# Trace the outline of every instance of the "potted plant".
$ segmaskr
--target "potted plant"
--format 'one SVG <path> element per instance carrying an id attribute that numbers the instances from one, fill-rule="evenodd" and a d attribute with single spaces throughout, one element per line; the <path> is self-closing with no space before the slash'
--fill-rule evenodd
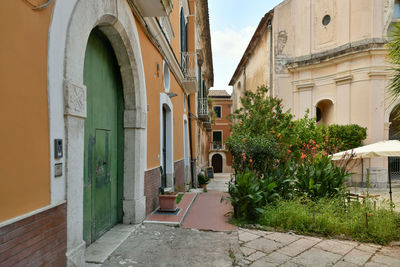
<path id="1" fill-rule="evenodd" d="M 172 212 L 176 211 L 177 207 L 176 205 L 176 201 L 178 194 L 174 192 L 165 192 L 163 188 L 160 188 L 159 201 L 160 206 L 159 211 L 167 211 Z"/>
<path id="2" fill-rule="evenodd" d="M 209 178 L 204 175 L 203 173 L 199 173 L 198 176 L 198 181 L 201 188 L 205 188 L 208 182 L 209 182 Z"/>

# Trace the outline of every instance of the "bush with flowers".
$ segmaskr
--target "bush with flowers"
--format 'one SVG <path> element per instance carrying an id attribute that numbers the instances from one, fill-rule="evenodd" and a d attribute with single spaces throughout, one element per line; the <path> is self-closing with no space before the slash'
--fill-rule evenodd
<path id="1" fill-rule="evenodd" d="M 226 140 L 226 145 L 233 156 L 233 167 L 235 174 L 235 179 L 229 184 L 229 191 L 236 218 L 252 219 L 265 205 L 278 199 L 289 199 L 299 195 L 308 196 L 314 199 L 337 195 L 343 188 L 344 182 L 349 173 L 345 166 L 335 166 L 327 156 L 343 148 L 358 144 L 365 138 L 363 133 L 367 130 L 358 126 L 352 126 L 347 135 L 343 135 L 347 126 L 335 126 L 331 128 L 321 125 L 316 125 L 315 119 L 309 118 L 308 113 L 303 119 L 295 120 L 291 112 L 283 110 L 282 100 L 268 95 L 268 88 L 261 87 L 255 93 L 246 91 L 245 96 L 241 99 L 242 107 L 231 115 L 231 136 Z M 256 202 L 240 201 L 241 197 L 245 197 Z M 352 140 L 351 133 L 356 135 L 356 141 Z M 244 183 L 241 179 L 248 179 Z"/>

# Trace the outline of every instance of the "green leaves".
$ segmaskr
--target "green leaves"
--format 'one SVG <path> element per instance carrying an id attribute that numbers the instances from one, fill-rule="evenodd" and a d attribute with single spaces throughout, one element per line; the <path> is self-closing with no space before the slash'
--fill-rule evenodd
<path id="1" fill-rule="evenodd" d="M 392 23 L 392 30 L 389 34 L 389 41 L 387 45 L 389 49 L 389 57 L 392 64 L 394 65 L 392 69 L 393 73 L 390 83 L 389 88 L 390 94 L 394 103 L 400 96 L 400 23 Z"/>

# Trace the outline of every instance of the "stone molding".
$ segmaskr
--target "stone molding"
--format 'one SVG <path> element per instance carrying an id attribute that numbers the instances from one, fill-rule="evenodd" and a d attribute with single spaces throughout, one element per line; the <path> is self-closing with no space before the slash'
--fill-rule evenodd
<path id="1" fill-rule="evenodd" d="M 139 223 L 145 218 L 144 175 L 147 162 L 147 106 L 145 78 L 139 38 L 134 17 L 126 0 L 77 0 L 69 18 L 66 34 L 64 64 L 64 86 L 65 128 L 65 166 L 67 208 L 67 266 L 85 266 L 83 232 L 83 186 L 84 152 L 84 119 L 86 115 L 86 89 L 83 85 L 84 60 L 87 43 L 91 31 L 96 27 L 103 31 L 111 43 L 120 66 L 125 104 L 124 121 L 125 125 L 124 130 L 124 176 L 123 197 L 124 223 Z M 53 18 L 52 22 L 65 19 L 60 16 Z M 58 8 L 62 8 L 63 4 L 59 4 Z"/>
<path id="2" fill-rule="evenodd" d="M 351 74 L 347 74 L 349 75 L 338 76 L 340 77 L 334 78 L 334 80 L 337 85 L 341 85 L 351 83 L 353 79 L 353 75 Z"/>
<path id="3" fill-rule="evenodd" d="M 84 85 L 78 85 L 68 80 L 64 80 L 64 100 L 65 108 L 64 106 L 65 114 L 65 115 L 78 117 L 83 119 L 86 118 L 86 86 Z"/>
<path id="4" fill-rule="evenodd" d="M 358 53 L 368 51 L 379 48 L 384 48 L 384 46 L 387 42 L 387 40 L 383 38 L 373 38 L 371 39 L 366 39 L 350 43 L 328 50 L 318 53 L 297 57 L 287 59 L 287 63 L 286 65 L 290 70 L 310 65 L 317 64 L 340 57 L 341 57 L 355 53 Z"/>

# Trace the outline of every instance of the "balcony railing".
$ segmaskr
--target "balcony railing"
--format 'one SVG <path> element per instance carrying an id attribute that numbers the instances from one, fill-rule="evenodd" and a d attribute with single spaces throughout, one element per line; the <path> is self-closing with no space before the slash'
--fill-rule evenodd
<path id="1" fill-rule="evenodd" d="M 197 68 L 196 70 L 197 60 L 196 53 L 194 52 L 181 52 L 181 67 L 184 77 L 184 85 L 187 91 L 191 92 L 195 92 L 197 88 Z"/>
<path id="2" fill-rule="evenodd" d="M 208 104 L 207 98 L 199 98 L 198 101 L 198 115 L 199 119 L 204 120 L 208 120 L 209 115 Z"/>
<path id="3" fill-rule="evenodd" d="M 225 148 L 224 144 L 220 141 L 215 141 L 211 143 L 210 151 L 211 150 L 225 150 Z"/>
<path id="4" fill-rule="evenodd" d="M 194 52 L 181 52 L 182 58 L 181 67 L 185 78 L 188 79 L 192 78 L 196 79 L 196 53 Z"/>

